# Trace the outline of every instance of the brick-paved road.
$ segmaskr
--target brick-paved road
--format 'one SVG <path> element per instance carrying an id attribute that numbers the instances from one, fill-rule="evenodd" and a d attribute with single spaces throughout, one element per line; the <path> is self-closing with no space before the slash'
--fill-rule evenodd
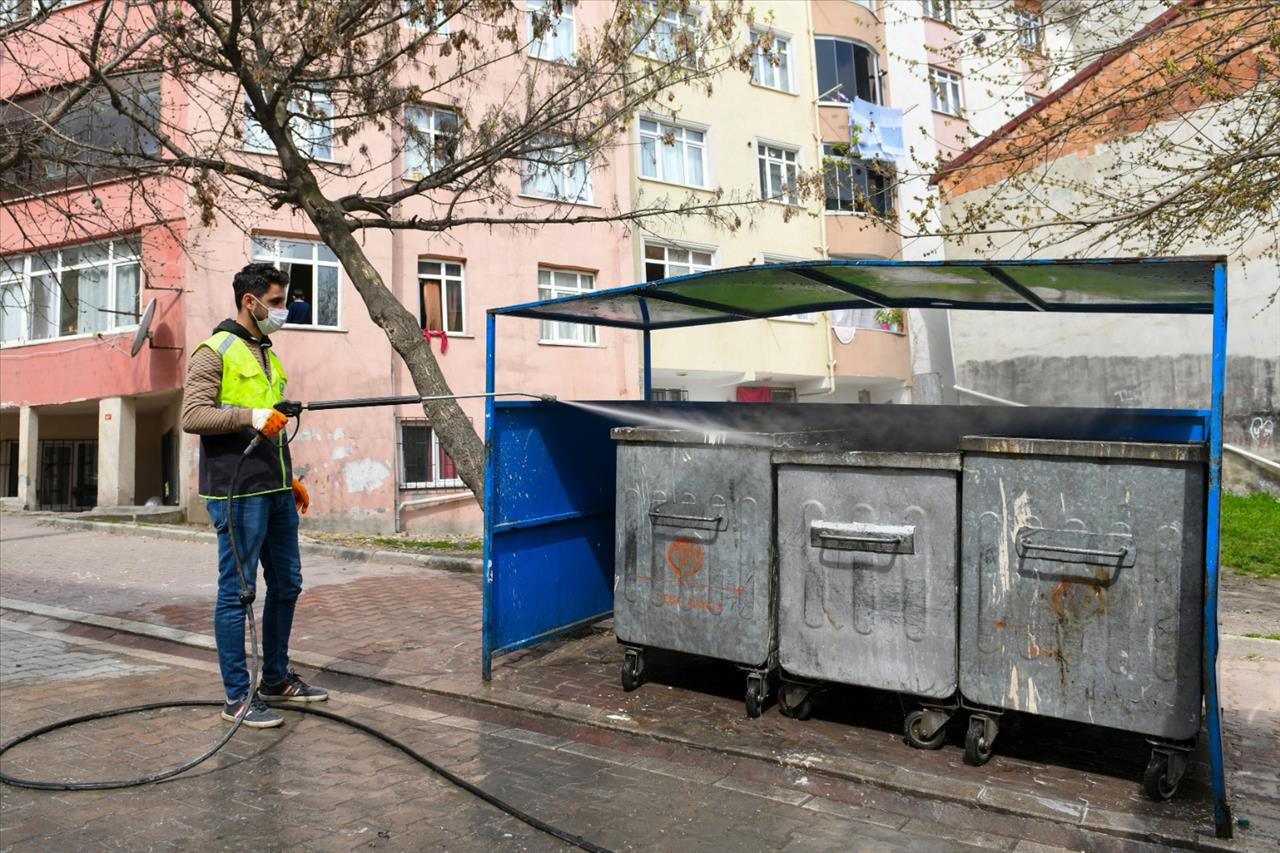
<path id="1" fill-rule="evenodd" d="M 414 568 L 343 565 L 335 560 L 307 558 L 294 638 L 295 656 L 317 665 L 646 736 L 668 744 L 694 745 L 732 756 L 785 764 L 845 791 L 849 799 L 910 815 L 920 807 L 910 793 L 925 792 L 933 799 L 929 815 L 960 826 L 974 826 L 973 805 L 1060 822 L 1055 835 L 1029 819 L 1004 831 L 1080 847 L 1090 838 L 1078 828 L 1114 831 L 1133 837 L 1194 839 L 1207 822 L 1206 768 L 1194 767 L 1175 802 L 1157 805 L 1143 799 L 1136 788 L 1148 751 L 1141 738 L 1085 727 L 1035 720 L 1001 734 L 995 759 L 984 768 L 970 768 L 961 761 L 963 726 L 956 726 L 947 749 L 923 754 L 903 746 L 899 734 L 902 710 L 896 697 L 865 691 L 832 691 L 807 723 L 783 719 L 774 709 L 754 722 L 743 719 L 740 676 L 728 668 L 685 660 L 652 660 L 653 683 L 626 695 L 616 681 L 621 653 L 609 634 L 600 632 L 500 659 L 491 686 L 478 680 L 480 591 L 477 578 Z M 0 596 L 208 634 L 213 587 L 211 545 L 39 527 L 29 517 L 0 516 Z M 1237 811 L 1253 823 L 1245 842 L 1266 850 L 1280 835 L 1280 645 L 1261 641 L 1224 661 L 1227 747 Z"/>
<path id="2" fill-rule="evenodd" d="M 562 845 L 448 785 L 387 747 L 328 721 L 291 715 L 281 730 L 241 731 L 222 753 L 186 776 L 159 785 L 112 792 L 49 793 L 6 788 L 0 791 L 0 850 L 43 850 L 292 849 L 315 850 L 555 850 Z M 550 821 L 614 849 L 683 850 L 977 849 L 1013 848 L 1017 839 L 907 818 L 790 788 L 754 781 L 748 776 L 626 752 L 623 737 L 607 747 L 573 737 L 583 731 L 564 728 L 561 736 L 431 709 L 370 685 L 350 683 L 356 690 L 336 691 L 328 707 L 377 726 L 471 780 Z M 5 739 L 39 724 L 96 708 L 189 697 L 207 690 L 210 666 L 142 652 L 123 653 L 111 647 L 0 622 L 0 688 L 3 692 L 0 736 Z M 179 709 L 87 724 L 15 748 L 2 765 L 9 774 L 49 779 L 120 777 L 153 772 L 209 745 L 224 726 L 213 709 Z"/>

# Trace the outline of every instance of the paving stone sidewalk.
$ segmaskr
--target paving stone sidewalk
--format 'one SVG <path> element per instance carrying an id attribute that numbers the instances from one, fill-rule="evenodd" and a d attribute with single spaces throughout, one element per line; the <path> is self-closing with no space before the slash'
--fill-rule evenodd
<path id="1" fill-rule="evenodd" d="M 651 661 L 651 683 L 627 695 L 617 683 L 621 652 L 605 629 L 501 658 L 489 685 L 479 681 L 479 579 L 415 567 L 357 566 L 315 556 L 305 561 L 306 588 L 298 606 L 293 657 L 309 665 L 595 726 L 610 732 L 638 733 L 661 743 L 714 750 L 727 756 L 762 761 L 870 790 L 882 801 L 926 795 L 942 819 L 972 811 L 1058 825 L 1049 843 L 1072 843 L 1095 831 L 1117 839 L 1154 840 L 1181 846 L 1274 849 L 1280 830 L 1280 644 L 1259 640 L 1225 644 L 1223 665 L 1225 722 L 1234 808 L 1250 825 L 1236 842 L 1221 846 L 1208 833 L 1207 767 L 1193 765 L 1176 800 L 1159 805 L 1142 799 L 1137 784 L 1149 752 L 1141 737 L 1029 718 L 1002 731 L 994 760 L 981 769 L 962 764 L 962 726 L 953 726 L 947 747 L 937 752 L 916 752 L 902 744 L 899 729 L 904 708 L 896 697 L 867 691 L 835 690 L 824 696 L 812 721 L 787 720 L 773 708 L 757 721 L 743 716 L 741 677 L 729 667 L 658 656 Z M 4 544 L 0 597 L 15 610 L 94 622 L 103 633 L 151 633 L 209 647 L 213 593 L 212 549 L 208 545 L 42 528 L 9 514 L 0 519 L 0 539 Z"/>
<path id="2" fill-rule="evenodd" d="M 486 790 L 567 831 L 614 850 L 770 850 L 1043 851 L 1049 848 L 986 828 L 972 829 L 851 802 L 847 792 L 795 774 L 788 777 L 709 754 L 694 764 L 671 759 L 642 739 L 534 717 L 532 729 L 516 722 L 521 715 L 491 709 L 477 717 L 455 700 L 437 699 L 426 705 L 420 691 L 389 689 L 347 677 L 325 707 L 381 729 Z M 283 729 L 241 732 L 207 763 L 160 785 L 114 791 L 53 792 L 0 788 L 0 851 L 240 849 L 327 851 L 364 850 L 554 850 L 571 849 L 441 780 L 388 747 L 338 723 L 288 713 Z M 189 697 L 206 689 L 213 666 L 141 649 L 125 653 L 112 645 L 0 620 L 0 738 L 7 740 L 20 732 L 88 710 Z M 225 727 L 212 707 L 153 711 L 60 730 L 14 748 L 2 761 L 5 773 L 47 781 L 122 778 L 156 772 L 208 747 Z"/>

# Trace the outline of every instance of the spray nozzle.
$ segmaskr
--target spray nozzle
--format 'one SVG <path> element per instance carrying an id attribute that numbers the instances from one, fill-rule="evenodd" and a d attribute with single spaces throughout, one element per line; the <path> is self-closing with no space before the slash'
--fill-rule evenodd
<path id="1" fill-rule="evenodd" d="M 541 401 L 549 403 L 553 403 L 557 402 L 556 396 L 549 394 L 540 394 L 539 397 Z"/>

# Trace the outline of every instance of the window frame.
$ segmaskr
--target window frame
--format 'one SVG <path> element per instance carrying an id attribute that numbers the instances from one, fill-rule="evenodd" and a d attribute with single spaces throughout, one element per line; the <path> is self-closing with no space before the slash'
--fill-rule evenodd
<path id="1" fill-rule="evenodd" d="M 19 295 L 20 303 L 14 307 L 21 310 L 21 326 L 18 338 L 5 339 L 0 337 L 0 345 L 6 348 L 126 333 L 138 329 L 143 307 L 142 296 L 146 283 L 142 260 L 141 234 L 136 232 L 106 239 L 79 243 L 44 252 L 17 253 L 3 257 L 4 265 L 0 265 L 0 300 L 4 292 L 13 287 Z M 67 301 L 63 288 L 65 273 L 106 268 L 107 307 L 93 306 L 100 313 L 106 315 L 107 323 L 104 328 L 80 332 L 80 321 L 77 313 L 77 331 L 63 335 L 63 314 Z M 117 324 L 116 318 L 121 316 L 119 301 L 119 270 L 128 267 L 136 267 L 137 282 L 134 321 Z M 44 337 L 34 337 L 35 321 L 35 278 L 50 277 L 53 286 L 48 293 L 53 315 L 44 319 L 53 333 Z M 64 263 L 66 253 L 106 247 L 105 259 Z M 21 262 L 21 271 L 13 272 L 15 259 Z M 117 246 L 124 247 L 117 258 Z M 77 289 L 77 311 L 79 307 L 79 294 Z"/>
<path id="2" fill-rule="evenodd" d="M 924 17 L 933 20 L 952 26 L 956 26 L 956 18 L 954 4 L 954 0 L 922 0 L 922 12 Z M 940 7 L 942 11 L 942 15 L 937 14 Z"/>
<path id="3" fill-rule="evenodd" d="M 535 40 L 533 29 L 533 16 L 538 13 L 535 5 L 541 10 L 546 10 L 553 0 L 525 0 L 526 37 L 528 38 L 528 54 L 531 58 L 542 61 L 564 64 L 574 64 L 576 60 L 577 37 L 576 20 L 576 4 L 570 0 L 564 0 L 561 14 L 555 17 L 554 22 L 541 38 Z M 567 20 L 569 26 L 569 37 L 570 47 L 568 56 L 555 55 L 551 56 L 543 55 L 544 49 L 548 44 L 555 45 L 559 34 L 559 26 Z M 552 39 L 548 43 L 548 35 Z"/>
<path id="4" fill-rule="evenodd" d="M 282 264 L 308 263 L 313 267 L 311 301 L 313 323 L 309 324 L 286 323 L 284 328 L 294 330 L 346 331 L 342 324 L 343 292 L 343 272 L 341 264 L 335 256 L 332 261 L 321 258 L 321 249 L 334 254 L 322 241 L 307 237 L 285 236 L 270 234 L 250 234 L 250 261 L 271 263 L 279 270 Z M 316 272 L 321 267 L 336 269 L 335 290 L 335 321 L 332 326 L 318 323 L 319 303 L 316 294 L 318 276 Z M 293 243 L 305 243 L 311 245 L 311 261 L 289 257 L 280 253 L 281 241 Z M 271 254 L 259 253 L 257 246 L 263 241 L 273 241 L 276 250 Z M 286 287 L 286 301 L 292 286 L 291 281 Z"/>
<path id="5" fill-rule="evenodd" d="M 325 105 L 325 132 L 327 148 L 327 156 L 320 157 L 315 155 L 315 141 L 300 135 L 299 121 L 307 127 L 315 127 L 319 122 L 301 111 L 301 105 L 291 101 L 289 123 L 292 140 L 301 153 L 309 160 L 326 163 L 336 163 L 333 119 L 334 107 L 331 95 L 327 92 L 316 89 L 305 92 L 309 101 L 314 104 L 319 97 Z M 265 131 L 252 113 L 250 102 L 246 98 L 243 102 L 243 138 L 240 151 L 278 157 L 278 152 L 268 138 L 266 143 L 254 142 L 255 138 L 266 138 Z"/>
<path id="6" fill-rule="evenodd" d="M 651 27 L 646 25 L 653 18 L 645 17 L 638 23 L 645 24 L 649 34 L 643 42 L 637 42 L 633 52 L 636 55 L 665 62 L 677 62 L 675 54 L 676 44 L 674 37 L 669 37 L 671 56 L 662 55 L 663 41 L 657 37 L 661 30 L 661 22 L 666 21 L 670 26 L 669 33 L 674 33 L 677 28 L 696 33 L 702 19 L 701 15 L 696 7 L 686 13 L 670 6 L 663 10 L 662 16 L 656 19 Z M 658 11 L 658 0 L 641 0 L 640 7 L 642 14 Z M 700 57 L 696 49 L 689 56 L 680 58 L 682 66 L 693 67 L 699 63 Z"/>
<path id="7" fill-rule="evenodd" d="M 538 301 L 596 292 L 596 272 L 582 269 L 562 267 L 540 263 L 537 268 Z M 573 323 L 556 320 L 539 320 L 539 345 L 561 346 L 600 347 L 600 337 L 596 326 L 583 323 Z M 578 283 L 578 287 L 564 287 L 556 283 L 556 274 L 574 276 Z M 560 337 L 561 326 L 573 328 L 572 335 Z M 583 277 L 590 278 L 590 287 L 580 287 Z M 548 285 L 543 285 L 542 279 L 543 272 L 549 275 Z M 548 330 L 552 331 L 552 336 L 548 336 Z"/>
<path id="8" fill-rule="evenodd" d="M 928 78 L 931 94 L 931 105 L 932 111 L 940 114 L 958 118 L 964 118 L 964 101 L 962 87 L 962 77 L 959 73 L 935 66 L 928 66 Z M 954 112 L 943 108 L 946 104 L 941 96 L 942 92 L 947 91 L 950 86 L 950 93 L 954 95 L 955 103 Z"/>
<path id="9" fill-rule="evenodd" d="M 404 121 L 406 128 L 413 124 L 416 133 L 430 140 L 430 145 L 424 145 L 424 165 L 429 171 L 411 171 L 408 156 L 412 146 L 417 146 L 406 131 L 402 148 L 403 169 L 402 180 L 415 182 L 425 178 L 454 162 L 461 144 L 462 119 L 459 113 L 446 107 L 427 104 L 406 104 L 404 110 Z M 440 128 L 438 119 L 442 116 L 451 116 L 454 121 L 453 146 L 448 155 L 448 159 L 437 164 L 436 159 L 440 138 L 449 138 L 449 135 Z M 421 128 L 412 122 L 410 117 L 411 111 L 422 114 L 431 127 Z"/>
<path id="10" fill-rule="evenodd" d="M 857 39 L 835 35 L 813 35 L 814 49 L 813 66 L 818 89 L 816 94 L 819 106 L 847 106 L 857 95 L 857 69 L 854 61 L 854 82 L 855 91 L 852 96 L 842 90 L 823 99 L 823 95 L 830 91 L 832 87 L 823 87 L 820 72 L 818 57 L 818 42 L 823 41 L 849 45 L 855 52 L 852 59 L 856 60 L 856 49 L 866 50 L 872 61 L 870 87 L 873 103 L 884 104 L 884 94 L 881 82 L 881 65 L 878 51 L 872 46 Z"/>
<path id="11" fill-rule="evenodd" d="M 871 187 L 872 163 L 877 162 L 853 156 L 843 143 L 823 142 L 822 147 L 824 174 L 824 215 L 849 215 L 868 216 L 883 220 L 889 219 L 896 210 L 896 194 L 894 190 L 896 167 L 887 161 L 881 161 L 893 168 L 894 175 L 880 174 L 886 185 L 874 193 Z M 831 182 L 835 182 L 837 204 L 843 203 L 839 180 L 840 160 L 849 163 L 844 168 L 849 171 L 850 203 L 851 209 L 829 207 Z M 879 195 L 887 200 L 884 210 L 871 209 L 865 210 L 858 208 L 860 200 L 856 192 L 860 189 L 868 207 L 875 208 L 870 202 Z M 861 167 L 865 179 L 855 186 L 854 166 Z M 837 174 L 833 176 L 827 172 L 828 161 L 837 161 Z M 846 149 L 842 154 L 839 150 L 842 146 Z"/>
<path id="12" fill-rule="evenodd" d="M 1039 55 L 1043 55 L 1043 47 L 1044 31 L 1043 16 L 1040 11 L 1023 6 L 1015 6 L 1013 12 L 1019 49 L 1028 53 Z M 1025 37 L 1028 33 L 1032 34 L 1034 45 L 1029 45 Z"/>
<path id="13" fill-rule="evenodd" d="M 689 392 L 687 388 L 669 387 L 659 388 L 655 387 L 651 387 L 649 400 L 652 402 L 688 402 Z"/>
<path id="14" fill-rule="evenodd" d="M 755 26 L 750 30 L 749 37 L 752 44 L 752 67 L 751 84 L 766 89 L 792 94 L 796 91 L 794 70 L 794 40 L 791 35 L 765 27 Z M 757 79 L 757 74 L 765 62 L 765 58 L 758 45 L 758 36 L 769 35 L 774 39 L 774 49 L 771 54 L 786 58 L 785 69 L 786 79 L 783 85 L 774 85 Z M 776 66 L 771 63 L 767 63 L 775 72 L 784 67 L 781 62 Z M 777 49 L 779 44 L 785 45 L 785 50 L 781 51 Z"/>
<path id="15" fill-rule="evenodd" d="M 642 114 L 637 121 L 639 164 L 636 176 L 643 180 L 655 181 L 698 189 L 712 189 L 709 156 L 709 126 L 661 118 Z M 664 174 L 645 175 L 646 156 L 645 145 L 647 139 L 655 140 L 655 169 L 661 173 L 664 160 L 660 155 L 660 147 L 664 146 L 669 131 L 675 139 L 675 146 L 682 149 L 681 163 L 687 178 L 688 154 L 690 146 L 701 151 L 701 166 L 703 183 L 697 184 L 675 179 Z M 702 140 L 697 143 L 687 139 L 687 132 L 701 133 Z M 656 124 L 656 130 L 650 132 L 644 128 L 645 123 Z"/>
<path id="16" fill-rule="evenodd" d="M 765 149 L 776 149 L 783 154 L 794 154 L 794 160 L 791 165 L 795 168 L 792 186 L 799 180 L 802 164 L 801 147 L 756 137 L 755 141 L 758 176 L 760 180 L 760 198 L 767 201 L 792 206 L 800 206 L 802 202 L 793 189 L 790 193 L 771 194 L 767 192 L 765 184 L 769 175 L 768 166 L 773 162 L 781 163 L 785 173 L 787 162 L 785 158 L 775 158 Z"/>
<path id="17" fill-rule="evenodd" d="M 424 21 L 415 21 L 406 17 L 402 19 L 402 25 L 424 35 L 431 34 L 445 36 L 450 35 L 449 18 L 442 0 L 436 0 L 440 3 L 434 6 L 436 17 L 432 24 Z M 409 11 L 407 0 L 401 0 L 400 7 L 402 15 L 407 15 Z"/>
<path id="18" fill-rule="evenodd" d="M 426 255 L 419 255 L 417 259 L 418 264 L 415 279 L 418 287 L 419 301 L 419 317 L 421 329 L 427 330 L 427 315 L 423 289 L 423 280 L 435 278 L 431 274 L 423 272 L 423 264 L 440 264 L 440 269 L 441 319 L 442 330 L 451 336 L 469 336 L 467 317 L 468 297 L 466 282 L 466 265 L 464 260 Z M 455 329 L 448 328 L 448 285 L 453 279 L 457 282 L 460 307 L 461 328 Z M 459 275 L 449 276 L 447 266 L 455 264 L 459 267 Z"/>
<path id="19" fill-rule="evenodd" d="M 656 281 L 680 275 L 689 275 L 714 269 L 717 265 L 718 247 L 659 238 L 643 238 L 641 242 L 641 264 L 646 282 Z M 672 273 L 670 267 L 674 264 L 668 254 L 673 251 L 688 253 L 688 261 L 677 265 L 689 268 L 687 272 Z M 661 264 L 665 274 L 656 279 L 649 277 L 647 268 L 650 263 Z M 663 257 L 661 261 L 647 257 L 649 248 L 663 249 Z M 694 253 L 707 255 L 710 259 L 705 266 L 694 262 Z"/>
<path id="20" fill-rule="evenodd" d="M 589 154 L 578 159 L 566 159 L 559 152 L 570 152 L 578 148 L 572 142 L 562 141 L 553 145 L 549 140 L 546 144 L 550 150 L 537 153 L 544 154 L 556 153 L 562 162 L 542 164 L 527 154 L 523 159 L 520 177 L 520 195 L 528 198 L 574 205 L 594 205 L 592 160 Z M 573 197 L 554 195 L 543 195 L 533 191 L 536 187 L 536 180 L 529 172 L 544 167 L 548 175 L 553 168 L 561 169 L 561 180 L 566 186 L 572 178 L 572 171 L 577 169 L 580 164 L 584 171 L 582 184 L 585 190 L 585 196 Z"/>
<path id="21" fill-rule="evenodd" d="M 441 470 L 441 454 L 448 455 L 440 444 L 438 432 L 427 418 L 397 418 L 397 425 L 399 456 L 398 475 L 398 489 L 403 491 L 466 488 L 465 484 L 460 477 L 448 478 L 441 478 L 439 474 Z M 430 480 L 410 480 L 407 468 L 408 459 L 406 451 L 405 427 L 427 429 L 430 434 L 429 443 L 426 449 L 432 477 Z M 456 463 L 450 458 L 457 473 Z"/>

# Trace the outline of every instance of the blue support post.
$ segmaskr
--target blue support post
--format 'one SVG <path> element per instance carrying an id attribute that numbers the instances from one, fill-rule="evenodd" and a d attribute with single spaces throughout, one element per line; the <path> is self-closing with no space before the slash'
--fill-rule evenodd
<path id="1" fill-rule="evenodd" d="M 496 485 L 494 481 L 495 438 L 494 431 L 495 351 L 496 337 L 495 332 L 496 318 L 494 314 L 486 313 L 486 339 L 485 392 L 490 395 L 485 398 L 485 453 L 483 503 L 484 527 L 482 561 L 483 580 L 482 631 L 482 678 L 486 681 L 490 680 L 494 624 L 492 585 L 495 581 L 492 566 L 492 546 L 493 526 L 496 522 Z"/>
<path id="2" fill-rule="evenodd" d="M 1204 628 L 1203 647 L 1204 695 L 1216 834 L 1220 838 L 1231 838 L 1233 831 L 1231 813 L 1226 797 L 1226 784 L 1223 757 L 1217 663 L 1219 642 L 1218 629 L 1218 604 L 1221 492 L 1222 435 L 1227 336 L 1227 279 L 1225 265 L 1220 262 L 1214 265 L 1214 299 L 1212 358 L 1212 389 L 1209 437 L 1210 462 L 1206 525 L 1206 549 L 1205 560 L 1206 582 L 1203 621 Z"/>
<path id="3" fill-rule="evenodd" d="M 646 299 L 640 297 L 638 301 L 641 314 L 645 324 L 643 332 L 642 353 L 642 385 L 643 399 L 647 402 L 651 400 L 652 384 L 651 361 L 651 333 L 649 327 L 649 313 Z"/>

